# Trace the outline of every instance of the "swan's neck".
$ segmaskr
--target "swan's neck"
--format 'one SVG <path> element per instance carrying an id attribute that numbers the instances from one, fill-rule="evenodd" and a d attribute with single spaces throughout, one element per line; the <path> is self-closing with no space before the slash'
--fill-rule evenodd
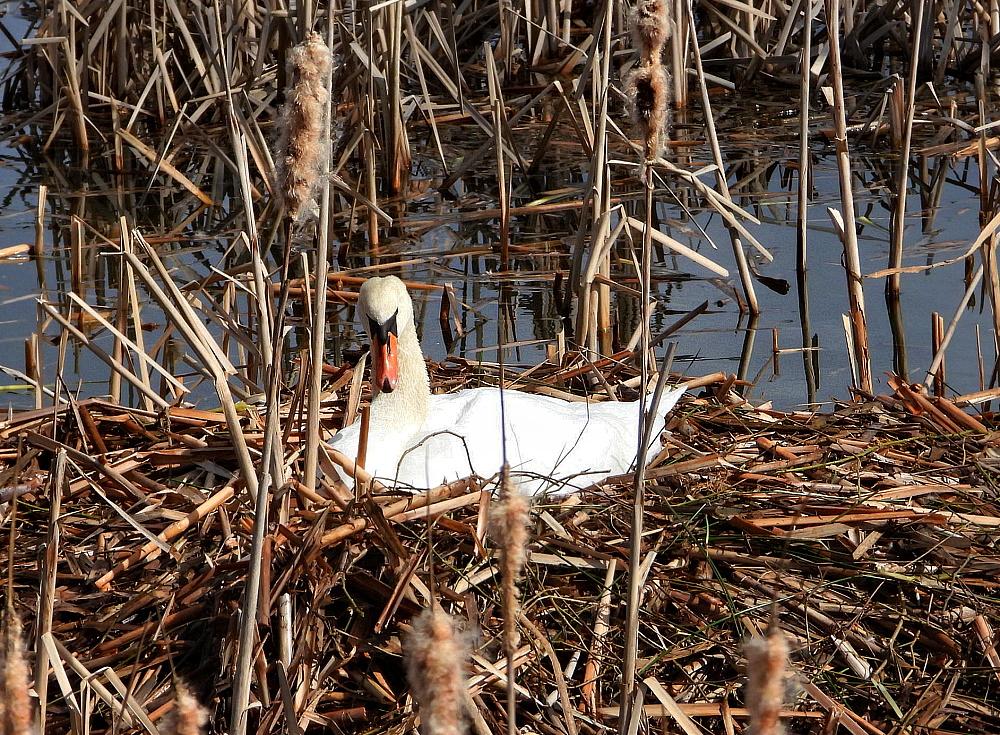
<path id="1" fill-rule="evenodd" d="M 427 417 L 430 392 L 429 377 L 415 329 L 411 328 L 401 331 L 398 342 L 399 380 L 395 390 L 389 393 L 379 393 L 372 401 L 371 418 L 373 430 L 377 427 L 383 433 L 416 433 Z"/>

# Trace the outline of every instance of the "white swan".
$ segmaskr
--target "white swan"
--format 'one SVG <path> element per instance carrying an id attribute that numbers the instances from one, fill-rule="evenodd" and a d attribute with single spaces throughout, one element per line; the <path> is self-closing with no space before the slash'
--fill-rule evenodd
<path id="1" fill-rule="evenodd" d="M 428 374 L 414 325 L 412 301 L 402 281 L 394 276 L 368 279 L 361 287 L 357 312 L 371 343 L 375 396 L 371 404 L 369 434 L 365 470 L 388 485 L 424 489 L 475 474 L 488 479 L 500 470 L 503 460 L 503 433 L 501 429 L 501 390 L 491 387 L 463 390 L 447 395 L 431 395 Z M 507 453 L 512 472 L 525 492 L 536 494 L 542 492 L 565 493 L 582 489 L 611 475 L 627 472 L 635 462 L 639 414 L 638 402 L 572 402 L 507 389 L 503 392 Z M 352 460 L 357 456 L 361 421 L 338 432 L 328 443 Z M 663 392 L 654 427 L 661 430 L 665 414 L 674 406 L 684 389 Z M 654 431 L 650 446 L 658 446 L 659 431 Z M 342 479 L 350 486 L 354 482 L 341 471 Z"/>

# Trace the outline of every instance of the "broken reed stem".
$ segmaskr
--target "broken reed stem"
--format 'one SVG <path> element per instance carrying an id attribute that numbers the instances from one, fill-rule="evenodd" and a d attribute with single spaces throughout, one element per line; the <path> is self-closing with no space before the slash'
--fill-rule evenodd
<path id="1" fill-rule="evenodd" d="M 747 657 L 747 679 L 745 703 L 750 715 L 750 725 L 753 735 L 782 735 L 784 730 L 780 722 L 780 716 L 785 690 L 785 675 L 787 668 L 789 651 L 787 637 L 779 630 L 773 630 L 767 637 L 755 636 L 749 639 L 744 646 Z"/>
<path id="2" fill-rule="evenodd" d="M 411 692 L 420 713 L 422 735 L 464 735 L 466 720 L 466 690 L 468 685 L 466 671 L 470 648 L 468 637 L 460 629 L 456 619 L 445 612 L 433 599 L 430 607 L 413 620 L 412 627 L 404 642 L 404 650 Z"/>
<path id="3" fill-rule="evenodd" d="M 38 189 L 34 228 L 35 232 L 35 236 L 32 254 L 37 258 L 44 257 L 45 232 L 45 217 L 47 202 L 48 187 L 45 185 L 40 185 Z"/>
<path id="4" fill-rule="evenodd" d="M 698 45 L 694 43 L 692 47 L 704 114 L 707 137 L 711 148 L 716 169 L 716 187 L 725 203 L 732 204 L 732 197 L 726 177 L 726 171 L 714 121 L 709 93 Z M 760 310 L 747 257 L 737 228 L 732 220 L 726 220 L 726 227 L 729 234 L 746 302 L 746 308 L 752 317 L 758 315 Z M 694 19 L 689 15 L 689 23 L 692 37 L 696 38 Z"/>
<path id="5" fill-rule="evenodd" d="M 810 193 L 812 174 L 809 129 L 810 117 L 812 28 L 813 0 L 802 0 L 803 16 L 802 45 L 799 56 L 800 88 L 799 160 L 796 223 L 796 278 L 800 319 L 803 371 L 807 386 L 807 401 L 815 401 L 818 386 L 817 373 L 814 369 L 814 355 L 810 350 L 812 337 L 811 320 L 807 282 L 808 256 L 808 229 Z"/>
<path id="6" fill-rule="evenodd" d="M 912 143 L 915 109 L 915 100 L 918 66 L 918 46 L 917 40 L 925 11 L 923 2 L 918 1 L 912 36 L 913 41 L 911 60 L 904 99 L 905 109 L 901 142 L 898 153 L 894 207 L 891 219 L 890 248 L 888 268 L 899 269 L 902 265 L 904 228 L 908 187 L 909 161 Z M 886 297 L 899 299 L 901 273 L 893 272 L 888 276 L 886 284 Z"/>
<path id="7" fill-rule="evenodd" d="M 517 586 L 525 563 L 528 538 L 528 525 L 530 518 L 530 499 L 516 487 L 510 477 L 509 465 L 505 464 L 501 471 L 501 491 L 499 500 L 490 508 L 489 531 L 499 549 L 500 556 L 504 651 L 507 661 L 507 706 L 508 734 L 514 735 L 518 732 L 516 722 L 516 701 L 514 656 L 519 643 L 516 625 L 519 611 Z"/>
<path id="8" fill-rule="evenodd" d="M 943 348 L 944 336 L 944 327 L 943 318 L 936 312 L 932 312 L 931 317 L 931 347 L 936 357 L 940 355 L 940 359 L 936 361 L 936 369 L 933 373 L 933 394 L 937 397 L 943 397 L 945 394 L 945 363 L 944 359 L 945 351 Z"/>
<path id="9" fill-rule="evenodd" d="M 829 60 L 834 97 L 833 112 L 835 133 L 834 137 L 840 190 L 843 225 L 840 232 L 845 254 L 850 312 L 850 323 L 854 346 L 858 388 L 868 394 L 872 393 L 872 375 L 865 312 L 865 304 L 859 254 L 851 168 L 850 150 L 848 146 L 845 104 L 839 34 L 836 32 L 829 34 L 830 51 Z M 826 0 L 827 28 L 836 29 L 840 27 L 840 0 Z"/>
<path id="10" fill-rule="evenodd" d="M 289 56 L 289 76 L 298 77 L 294 87 L 289 89 L 279 117 L 279 129 L 277 185 L 286 214 L 294 222 L 299 222 L 316 208 L 315 195 L 328 146 L 324 134 L 327 124 L 328 82 L 331 59 L 330 51 L 320 34 L 311 32 L 303 42 L 293 48 Z"/>
<path id="11" fill-rule="evenodd" d="M 946 332 L 942 329 L 943 334 L 938 342 L 933 346 L 934 354 L 928 370 L 925 385 L 929 388 L 932 381 L 936 382 L 934 376 L 938 374 L 939 368 L 943 367 L 945 352 L 957 328 L 959 321 L 969 304 L 984 275 L 985 267 L 981 264 L 978 268 L 968 286 L 963 297 L 958 306 Z M 941 381 L 943 390 L 944 379 L 942 372 Z"/>
<path id="12" fill-rule="evenodd" d="M 493 126 L 497 140 L 495 147 L 496 159 L 496 170 L 500 209 L 499 246 L 502 272 L 510 269 L 510 231 L 511 227 L 510 206 L 510 195 L 506 172 L 505 147 L 501 144 L 505 130 L 504 111 L 500 79 L 493 55 L 492 48 L 488 43 L 484 43 L 483 50 L 488 80 L 489 99 Z M 501 8 L 501 16 L 505 14 Z"/>
<path id="13" fill-rule="evenodd" d="M 56 585 L 61 535 L 59 522 L 62 504 L 62 497 L 67 459 L 66 450 L 59 450 L 55 457 L 54 469 L 48 491 L 49 501 L 49 513 L 39 599 L 36 621 L 35 671 L 47 672 L 49 667 L 49 653 L 42 637 L 51 632 L 56 600 Z M 45 732 L 48 695 L 48 676 L 39 676 L 34 684 L 38 699 L 38 728 L 41 733 Z"/>

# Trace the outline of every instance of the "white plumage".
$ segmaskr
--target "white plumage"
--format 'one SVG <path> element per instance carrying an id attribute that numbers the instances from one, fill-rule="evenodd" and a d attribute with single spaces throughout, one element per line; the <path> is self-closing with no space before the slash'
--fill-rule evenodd
<path id="1" fill-rule="evenodd" d="M 449 395 L 430 395 L 429 380 L 414 326 L 411 300 L 402 281 L 393 276 L 366 280 L 361 292 L 357 311 L 372 343 L 373 381 L 377 394 L 372 402 L 365 470 L 388 485 L 424 489 L 474 474 L 487 478 L 497 473 L 502 466 L 504 433 L 501 429 L 500 389 L 490 387 L 459 391 Z M 634 465 L 638 440 L 639 402 L 572 402 L 507 389 L 504 393 L 506 450 L 512 473 L 525 492 L 536 494 L 544 492 L 563 493 L 580 490 L 611 475 L 625 473 Z M 351 459 L 357 457 L 360 421 L 333 436 L 330 445 Z M 654 427 L 660 430 L 665 416 L 684 392 L 677 388 L 662 395 Z M 650 447 L 658 446 L 658 431 L 654 431 Z"/>

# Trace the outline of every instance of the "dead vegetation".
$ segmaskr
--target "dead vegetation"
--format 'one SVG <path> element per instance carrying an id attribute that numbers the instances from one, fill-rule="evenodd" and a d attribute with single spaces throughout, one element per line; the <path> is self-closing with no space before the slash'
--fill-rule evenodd
<path id="1" fill-rule="evenodd" d="M 66 255 L 66 278 L 47 285 L 21 377 L 34 387 L 35 406 L 0 423 L 7 603 L 24 621 L 45 733 L 197 731 L 205 715 L 211 732 L 453 733 L 466 727 L 480 735 L 523 727 L 544 735 L 621 731 L 742 732 L 753 714 L 758 735 L 777 732 L 776 711 L 788 732 L 875 734 L 1000 731 L 996 596 L 999 438 L 994 413 L 967 411 L 1000 396 L 985 365 L 981 394 L 947 400 L 942 360 L 958 317 L 978 287 L 1000 325 L 989 118 L 991 19 L 986 9 L 941 3 L 765 4 L 704 0 L 696 4 L 643 2 L 639 53 L 632 53 L 626 4 L 389 2 L 367 5 L 285 7 L 172 1 L 148 6 L 125 2 L 37 5 L 34 29 L 3 77 L 10 139 L 70 181 L 68 161 L 101 183 L 86 195 L 40 194 L 35 256 Z M 494 483 L 474 478 L 418 495 L 349 496 L 331 483 L 324 435 L 356 418 L 368 394 L 362 372 L 349 362 L 351 301 L 365 276 L 391 271 L 432 281 L 442 334 L 479 356 L 515 339 L 516 284 L 545 279 L 556 325 L 541 337 L 547 358 L 531 366 L 452 357 L 433 372 L 439 391 L 484 382 L 578 398 L 632 399 L 670 369 L 671 349 L 658 365 L 647 355 L 708 309 L 707 302 L 651 333 L 653 273 L 681 267 L 729 278 L 724 259 L 685 245 L 663 202 L 720 217 L 732 244 L 734 279 L 719 286 L 741 314 L 759 311 L 754 284 L 782 287 L 759 270 L 771 256 L 739 201 L 769 174 L 727 165 L 713 106 L 722 94 L 801 89 L 799 185 L 809 172 L 809 125 L 818 85 L 839 157 L 843 212 L 830 212 L 844 248 L 851 307 L 845 318 L 858 391 L 830 412 L 777 412 L 742 400 L 747 374 L 698 377 L 670 421 L 661 452 L 637 483 L 631 475 L 577 496 L 541 499 L 530 508 L 524 569 L 518 544 L 497 551 L 488 531 Z M 872 172 L 895 196 L 886 294 L 898 297 L 910 153 L 977 157 L 981 234 L 964 255 L 967 291 L 950 329 L 935 321 L 934 394 L 894 377 L 891 396 L 874 395 L 855 233 L 851 145 L 876 145 L 886 133 L 901 165 Z M 498 305 L 446 282 L 481 257 L 500 293 Z M 76 395 L 71 359 L 101 361 L 111 378 L 85 399 Z M 24 678 L 10 665 L 1 715 L 22 733 Z M 633 142 L 623 113 L 640 89 L 639 134 Z M 802 298 L 804 364 L 814 366 L 807 299 Z M 808 270 L 805 209 L 800 206 L 799 278 Z M 3 656 L 16 660 L 16 616 L 8 613 Z M 523 529 L 522 509 L 497 527 L 501 538 Z M 941 178 L 924 170 L 920 194 L 931 202 Z M 686 118 L 661 138 L 666 103 Z M 456 243 L 432 248 L 422 239 L 444 227 Z M 913 140 L 916 123 L 935 126 L 927 140 Z"/>
<path id="2" fill-rule="evenodd" d="M 994 481 L 1000 448 L 994 433 L 952 425 L 956 407 L 942 400 L 919 407 L 904 386 L 898 395 L 839 407 L 831 414 L 781 413 L 730 405 L 713 394 L 685 401 L 674 414 L 664 450 L 647 472 L 642 605 L 638 652 L 645 716 L 677 723 L 691 718 L 709 731 L 745 726 L 747 711 L 741 641 L 778 625 L 787 638 L 792 677 L 775 691 L 788 692 L 783 718 L 790 732 L 890 733 L 907 724 L 920 731 L 989 732 L 999 727 L 995 638 L 998 509 Z M 209 709 L 215 729 L 224 729 L 253 518 L 245 489 L 234 478 L 234 450 L 222 414 L 172 408 L 159 416 L 93 399 L 17 417 L 2 428 L 12 465 L 4 501 L 9 519 L 12 495 L 20 496 L 12 552 L 16 607 L 29 620 L 42 620 L 46 603 L 54 613 L 37 634 L 58 674 L 48 708 L 48 732 L 73 732 L 73 707 L 93 712 L 91 726 L 141 729 L 140 713 L 156 723 L 173 708 L 173 681 L 180 676 Z M 478 635 L 467 672 L 478 732 L 503 730 L 506 686 L 501 558 L 485 533 L 491 495 L 473 480 L 421 495 L 374 497 L 347 505 L 322 499 L 293 482 L 275 495 L 276 526 L 269 532 L 259 621 L 261 640 L 253 669 L 255 730 L 270 731 L 290 724 L 349 732 L 404 731 L 415 723 L 403 662 L 405 636 L 437 641 L 424 627 L 406 634 L 414 618 L 435 599 Z M 570 732 L 563 693 L 583 733 L 616 727 L 630 512 L 628 486 L 611 485 L 598 492 L 538 501 L 532 511 L 518 622 L 520 641 L 512 650 L 519 721 L 540 732 Z M 251 448 L 263 445 L 261 419 L 247 408 L 241 416 Z M 410 663 L 433 678 L 455 673 L 456 663 Z M 100 439 L 104 446 L 96 461 L 80 450 Z M 35 609 L 38 588 L 54 590 Z M 55 520 L 48 498 L 62 495 Z M 446 656 L 435 645 L 422 656 Z M 302 448 L 292 436 L 288 452 Z"/>

